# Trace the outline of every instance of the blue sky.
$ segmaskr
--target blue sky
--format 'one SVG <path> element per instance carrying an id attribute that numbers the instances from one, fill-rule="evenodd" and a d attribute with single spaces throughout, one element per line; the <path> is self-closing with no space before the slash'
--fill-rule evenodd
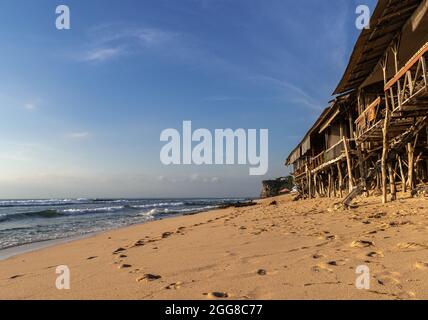
<path id="1" fill-rule="evenodd" d="M 307 0 L 301 1 L 271 0 L 124 0 L 118 1 L 90 0 L 38 1 L 4 0 L 0 2 L 1 39 L 0 82 L 0 193 L 2 198 L 103 197 L 158 197 L 255 196 L 259 193 L 261 180 L 285 175 L 284 159 L 324 108 L 343 73 L 359 31 L 355 26 L 357 4 L 366 4 L 373 8 L 376 0 Z M 159 139 L 161 131 L 167 128 L 180 128 L 184 120 L 191 120 L 194 128 L 269 129 L 269 173 L 262 177 L 249 177 L 247 166 L 163 166 L 158 157 L 163 144 Z M 71 30 L 60 31 L 55 28 L 55 7 L 61 4 L 69 5 L 71 12 Z"/>

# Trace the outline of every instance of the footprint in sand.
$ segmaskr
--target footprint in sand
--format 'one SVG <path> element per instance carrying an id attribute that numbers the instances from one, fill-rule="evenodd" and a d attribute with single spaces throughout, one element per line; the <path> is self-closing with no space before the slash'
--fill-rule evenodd
<path id="1" fill-rule="evenodd" d="M 406 242 L 397 244 L 398 249 L 409 249 L 413 250 L 422 249 L 427 249 L 428 247 L 428 246 L 427 246 L 423 244 L 419 244 L 414 242 Z"/>
<path id="2" fill-rule="evenodd" d="M 332 266 L 343 266 L 347 263 L 346 262 L 345 260 L 334 260 L 327 262 L 327 265 Z"/>
<path id="3" fill-rule="evenodd" d="M 148 281 L 153 281 L 163 278 L 159 275 L 151 274 L 145 274 L 144 276 L 136 279 L 137 282 Z"/>
<path id="4" fill-rule="evenodd" d="M 204 293 L 203 295 L 207 296 L 210 299 L 224 299 L 229 297 L 229 294 L 225 292 L 212 292 L 210 293 Z"/>
<path id="5" fill-rule="evenodd" d="M 145 241 L 143 240 L 139 240 L 135 243 L 134 243 L 133 247 L 139 247 L 144 245 L 145 243 Z"/>
<path id="6" fill-rule="evenodd" d="M 97 256 L 92 256 L 90 257 L 89 257 L 85 260 L 92 260 L 98 258 Z"/>
<path id="7" fill-rule="evenodd" d="M 327 256 L 320 254 L 313 254 L 312 257 L 314 259 L 319 259 L 324 258 Z"/>
<path id="8" fill-rule="evenodd" d="M 169 237 L 174 233 L 170 232 L 165 232 L 162 234 L 162 238 L 164 239 Z"/>
<path id="9" fill-rule="evenodd" d="M 257 272 L 258 275 L 263 276 L 267 275 L 267 271 L 263 269 L 259 269 Z"/>
<path id="10" fill-rule="evenodd" d="M 374 277 L 380 285 L 385 286 L 391 285 L 395 285 L 399 287 L 401 287 L 401 282 L 399 279 L 401 276 L 401 274 L 397 272 L 391 272 L 387 271 L 385 272 L 376 274 Z"/>
<path id="11" fill-rule="evenodd" d="M 401 292 L 398 294 L 397 295 L 398 298 L 401 299 L 405 300 L 414 299 L 416 298 L 416 293 L 412 291 L 408 291 L 406 292 Z"/>
<path id="12" fill-rule="evenodd" d="M 357 241 L 353 241 L 350 246 L 353 248 L 362 248 L 374 246 L 374 243 L 372 241 L 364 240 L 355 240 Z"/>
<path id="13" fill-rule="evenodd" d="M 420 270 L 428 270 L 428 262 L 417 262 L 415 265 L 416 268 Z"/>
<path id="14" fill-rule="evenodd" d="M 12 279 L 11 280 L 19 278 L 24 277 L 24 275 L 16 275 L 12 276 L 8 279 Z"/>
<path id="15" fill-rule="evenodd" d="M 321 272 L 319 271 L 325 270 L 323 271 L 333 272 L 333 270 L 327 266 L 328 265 L 324 263 L 320 263 L 316 265 L 317 266 L 312 267 L 312 271 L 317 272 Z"/>
<path id="16" fill-rule="evenodd" d="M 320 239 L 324 239 L 330 241 L 332 241 L 336 239 L 337 237 L 334 235 L 330 235 L 326 236 L 324 238 L 322 237 L 320 237 Z"/>
<path id="17" fill-rule="evenodd" d="M 170 290 L 175 289 L 173 290 L 177 290 L 181 288 L 182 284 L 182 282 L 175 282 L 177 283 L 173 283 L 165 287 L 165 289 Z"/>
<path id="18" fill-rule="evenodd" d="M 118 267 L 118 269 L 125 269 L 133 267 L 131 266 L 133 265 L 125 264 L 120 264 Z"/>
<path id="19" fill-rule="evenodd" d="M 370 252 L 366 255 L 369 257 L 376 258 L 383 258 L 384 256 L 384 254 L 380 251 L 372 251 L 374 252 Z"/>
<path id="20" fill-rule="evenodd" d="M 113 254 L 117 254 L 121 252 L 126 251 L 126 249 L 121 247 L 117 249 L 113 252 Z"/>
<path id="21" fill-rule="evenodd" d="M 381 212 L 378 213 L 370 215 L 369 216 L 368 218 L 373 219 L 380 219 L 385 216 L 387 215 L 387 213 Z"/>

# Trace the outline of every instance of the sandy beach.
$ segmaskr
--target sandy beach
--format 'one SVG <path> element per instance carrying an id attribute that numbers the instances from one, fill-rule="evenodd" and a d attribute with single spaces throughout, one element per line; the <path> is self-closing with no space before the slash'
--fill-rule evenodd
<path id="1" fill-rule="evenodd" d="M 378 198 L 360 198 L 357 202 L 358 207 L 352 211 L 336 210 L 332 198 L 292 202 L 290 195 L 261 201 L 253 207 L 223 209 L 195 215 L 166 219 L 104 233 L 91 237 L 16 256 L 0 262 L 0 299 L 216 299 L 220 298 L 233 299 L 428 299 L 428 241 L 426 235 L 428 223 L 428 200 L 407 198 L 382 206 Z M 60 265 L 67 265 L 71 273 L 71 290 L 59 290 L 55 288 L 56 268 Z M 370 290 L 356 289 L 356 268 L 360 265 L 367 265 L 370 271 Z"/>

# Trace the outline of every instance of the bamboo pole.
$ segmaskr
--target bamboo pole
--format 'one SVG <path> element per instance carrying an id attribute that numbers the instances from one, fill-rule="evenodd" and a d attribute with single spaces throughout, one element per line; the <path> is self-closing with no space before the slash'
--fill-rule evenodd
<path id="1" fill-rule="evenodd" d="M 357 144 L 357 152 L 359 169 L 360 177 L 360 181 L 364 190 L 367 190 L 366 175 L 362 153 L 361 146 L 361 144 Z M 368 196 L 368 191 L 366 191 L 366 196 Z"/>
<path id="2" fill-rule="evenodd" d="M 395 201 L 396 199 L 396 190 L 395 179 L 395 175 L 393 171 L 391 162 L 388 162 L 387 166 L 388 166 L 389 179 L 390 185 L 391 201 Z"/>
<path id="3" fill-rule="evenodd" d="M 386 162 L 388 154 L 388 146 L 387 142 L 388 138 L 389 117 L 389 109 L 387 105 L 386 107 L 386 112 L 383 130 L 383 140 L 382 157 L 381 161 L 382 183 L 382 203 L 387 203 L 387 173 Z"/>
<path id="4" fill-rule="evenodd" d="M 314 187 L 314 189 L 315 197 L 319 197 L 319 194 L 317 180 L 317 173 L 315 173 L 313 177 Z"/>
<path id="5" fill-rule="evenodd" d="M 340 198 L 343 198 L 343 179 L 341 167 L 340 162 L 340 160 L 337 164 L 338 174 L 339 186 L 339 190 Z"/>
<path id="6" fill-rule="evenodd" d="M 407 186 L 404 172 L 401 158 L 398 154 L 397 157 L 399 166 L 402 184 L 402 192 L 405 193 L 407 192 Z"/>
<path id="7" fill-rule="evenodd" d="M 388 96 L 385 92 L 385 114 L 384 125 L 382 130 L 383 136 L 382 154 L 381 163 L 381 170 L 382 178 L 381 176 L 382 194 L 382 202 L 383 204 L 387 203 L 387 173 L 386 164 L 388 153 L 388 130 L 390 119 L 390 114 L 388 100 Z M 387 74 L 386 70 L 388 62 L 388 52 L 382 62 L 382 68 L 384 80 L 385 86 L 387 82 Z M 394 53 L 394 48 L 393 51 Z"/>
<path id="8" fill-rule="evenodd" d="M 349 184 L 349 191 L 350 193 L 353 189 L 353 180 L 352 169 L 352 165 L 349 150 L 349 143 L 348 139 L 345 138 L 347 137 L 343 137 L 343 139 L 344 147 L 347 161 L 347 165 Z"/>
<path id="9" fill-rule="evenodd" d="M 414 175 L 413 177 L 414 169 L 414 148 L 411 142 L 407 144 L 408 164 L 408 179 L 407 183 L 410 190 L 412 191 L 414 188 Z"/>

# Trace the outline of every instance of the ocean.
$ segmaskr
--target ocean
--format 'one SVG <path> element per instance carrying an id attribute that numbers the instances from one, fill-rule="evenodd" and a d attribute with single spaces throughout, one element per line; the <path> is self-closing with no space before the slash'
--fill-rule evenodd
<path id="1" fill-rule="evenodd" d="M 0 250 L 30 244 L 51 240 L 73 238 L 99 232 L 179 215 L 194 214 L 204 211 L 220 208 L 232 203 L 249 201 L 246 199 L 51 199 L 47 200 L 0 200 Z"/>

